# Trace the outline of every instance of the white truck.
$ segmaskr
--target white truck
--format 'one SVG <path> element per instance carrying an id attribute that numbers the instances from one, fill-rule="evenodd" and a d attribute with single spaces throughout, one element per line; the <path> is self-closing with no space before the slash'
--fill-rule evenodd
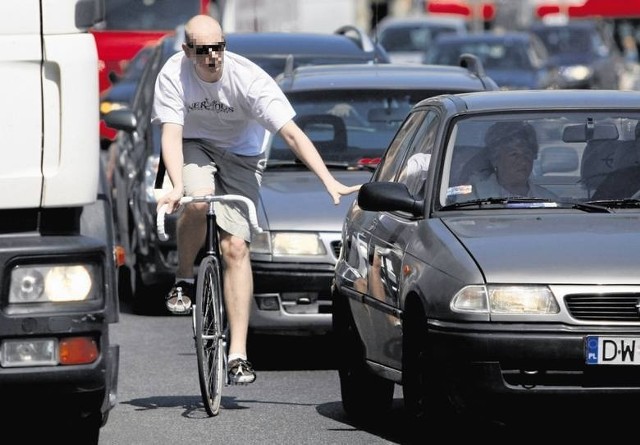
<path id="1" fill-rule="evenodd" d="M 12 421 L 26 422 L 33 427 L 23 432 L 43 431 L 49 439 L 59 429 L 66 444 L 71 437 L 82 443 L 98 443 L 99 432 L 116 402 L 120 347 L 110 341 L 110 328 L 119 318 L 116 263 L 111 201 L 103 170 L 100 165 L 99 126 L 98 59 L 94 38 L 86 30 L 102 18 L 103 0 L 20 0 L 0 2 L 0 193 L 0 412 L 6 434 L 13 426 Z M 44 420 L 53 422 L 54 427 L 46 430 Z"/>

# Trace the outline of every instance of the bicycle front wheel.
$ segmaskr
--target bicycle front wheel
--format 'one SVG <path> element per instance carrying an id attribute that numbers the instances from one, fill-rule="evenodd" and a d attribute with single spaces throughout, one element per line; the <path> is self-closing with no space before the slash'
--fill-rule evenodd
<path id="1" fill-rule="evenodd" d="M 224 377 L 224 361 L 226 352 L 227 342 L 225 335 L 226 322 L 223 309 L 223 297 L 219 265 L 217 257 L 208 256 L 203 259 L 199 267 L 196 291 L 195 314 L 195 339 L 200 388 L 205 409 L 209 416 L 215 416 L 219 413 Z"/>

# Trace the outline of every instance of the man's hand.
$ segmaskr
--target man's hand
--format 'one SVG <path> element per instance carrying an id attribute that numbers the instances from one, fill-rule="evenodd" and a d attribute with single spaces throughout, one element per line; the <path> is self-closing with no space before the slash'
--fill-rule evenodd
<path id="1" fill-rule="evenodd" d="M 338 205 L 340 202 L 340 198 L 358 191 L 362 185 L 360 184 L 352 186 L 346 186 L 338 181 L 334 181 L 336 182 L 328 186 L 327 185 L 327 190 L 331 196 L 335 205 Z"/>
<path id="2" fill-rule="evenodd" d="M 180 206 L 179 200 L 184 196 L 181 190 L 174 188 L 171 191 L 158 199 L 156 210 L 157 212 L 165 204 L 167 204 L 167 209 L 166 213 L 170 214 L 177 210 Z"/>

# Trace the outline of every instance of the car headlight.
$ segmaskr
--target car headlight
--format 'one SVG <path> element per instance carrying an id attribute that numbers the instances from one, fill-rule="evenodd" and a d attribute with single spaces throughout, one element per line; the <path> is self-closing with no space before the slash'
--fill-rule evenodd
<path id="1" fill-rule="evenodd" d="M 97 271 L 95 266 L 88 264 L 49 264 L 47 265 L 20 265 L 13 268 L 11 272 L 11 277 L 9 297 L 9 303 L 16 304 L 56 302 L 71 302 L 91 300 L 96 298 Z"/>
<path id="2" fill-rule="evenodd" d="M 274 256 L 292 256 L 325 255 L 326 251 L 317 233 L 280 232 L 271 233 L 271 243 Z"/>
<path id="3" fill-rule="evenodd" d="M 590 78 L 593 74 L 593 70 L 589 67 L 584 65 L 574 65 L 560 68 L 560 73 L 562 77 L 568 80 L 573 81 L 583 81 Z"/>
<path id="4" fill-rule="evenodd" d="M 546 315 L 559 313 L 559 306 L 550 289 L 546 286 L 488 285 L 490 286 L 466 286 L 455 295 L 451 303 L 451 309 L 458 312 L 505 314 L 533 314 Z"/>
<path id="5" fill-rule="evenodd" d="M 251 244 L 251 253 L 270 253 L 274 256 L 319 256 L 326 255 L 326 250 L 318 233 L 284 232 L 264 232 L 254 237 Z"/>

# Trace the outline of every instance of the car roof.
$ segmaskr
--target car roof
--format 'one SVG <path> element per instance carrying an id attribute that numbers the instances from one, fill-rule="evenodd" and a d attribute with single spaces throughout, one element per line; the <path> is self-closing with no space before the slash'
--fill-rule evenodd
<path id="1" fill-rule="evenodd" d="M 558 23 L 547 23 L 539 21 L 535 22 L 530 25 L 529 29 L 536 30 L 544 29 L 565 28 L 578 28 L 585 29 L 600 28 L 601 26 L 598 22 L 588 19 L 582 19 L 578 20 L 571 20 L 566 22 Z"/>
<path id="2" fill-rule="evenodd" d="M 573 110 L 618 109 L 634 109 L 640 112 L 640 91 L 606 90 L 587 90 L 557 89 L 555 90 L 527 90 L 491 91 L 464 93 L 455 96 L 453 100 L 462 111 L 469 112 L 486 112 L 497 111 L 501 112 L 526 111 L 552 111 L 556 109 Z M 417 106 L 426 103 L 428 99 L 416 105 Z"/>
<path id="3" fill-rule="evenodd" d="M 458 16 L 439 16 L 420 15 L 416 16 L 407 16 L 403 17 L 397 16 L 386 16 L 376 25 L 375 30 L 380 31 L 387 28 L 394 27 L 402 27 L 408 25 L 417 25 L 421 24 L 428 25 L 449 25 L 453 28 L 464 28 L 466 31 L 466 20 Z"/>
<path id="4" fill-rule="evenodd" d="M 333 34 L 290 32 L 259 32 L 257 33 L 229 33 L 225 35 L 228 50 L 243 54 L 280 54 L 284 55 L 291 54 L 301 54 L 305 55 L 330 53 L 357 56 L 365 52 L 355 41 L 343 35 Z"/>
<path id="5" fill-rule="evenodd" d="M 438 44 L 453 43 L 476 42 L 496 42 L 508 40 L 513 40 L 526 41 L 532 39 L 531 33 L 524 31 L 517 31 L 499 32 L 486 31 L 486 32 L 463 34 L 444 34 L 438 37 Z"/>
<path id="6" fill-rule="evenodd" d="M 467 91 L 475 91 L 483 89 L 483 85 L 479 78 L 470 73 L 467 69 L 457 66 L 406 64 L 346 64 L 342 65 L 323 65 L 299 67 L 290 74 L 280 75 L 277 79 L 281 87 L 288 92 L 316 90 L 393 89 L 431 89 Z"/>

